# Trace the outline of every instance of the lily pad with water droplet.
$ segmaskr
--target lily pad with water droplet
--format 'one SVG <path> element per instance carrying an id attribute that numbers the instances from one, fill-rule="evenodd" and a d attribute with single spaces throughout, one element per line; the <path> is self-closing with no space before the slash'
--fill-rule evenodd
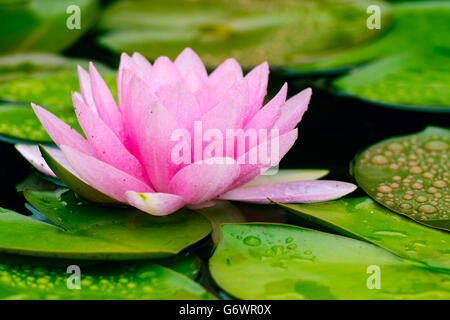
<path id="1" fill-rule="evenodd" d="M 450 272 L 450 251 L 447 247 L 450 243 L 450 234 L 446 232 L 429 228 L 416 223 L 406 218 L 402 217 L 378 204 L 368 197 L 359 198 L 344 198 L 339 200 L 321 203 L 309 204 L 278 204 L 293 212 L 301 218 L 306 221 L 332 231 L 348 236 L 373 243 L 401 257 L 423 263 L 429 267 Z"/>
<path id="2" fill-rule="evenodd" d="M 155 300 L 174 300 L 178 299 L 197 300 L 210 300 L 216 298 L 201 286 L 187 277 L 157 263 L 147 261 L 139 262 L 113 262 L 90 265 L 80 264 L 68 261 L 64 264 L 58 260 L 50 259 L 43 260 L 54 263 L 41 265 L 42 259 L 31 258 L 21 259 L 20 263 L 15 259 L 10 259 L 2 255 L 0 265 L 0 299 L 28 300 L 32 299 L 47 300 L 63 300 L 74 299 L 78 300 L 107 299 L 122 300 L 126 299 Z M 79 289 L 74 288 L 77 284 L 74 278 L 74 270 L 67 271 L 69 265 L 79 266 L 80 276 Z"/>
<path id="3" fill-rule="evenodd" d="M 275 2 L 270 0 L 252 0 L 248 1 L 236 0 L 204 0 L 187 2 L 180 0 L 161 0 L 149 2 L 138 1 L 119 1 L 107 9 L 100 22 L 100 28 L 108 31 L 98 39 L 100 44 L 118 53 L 137 51 L 151 59 L 164 55 L 174 58 L 186 47 L 194 49 L 208 66 L 215 66 L 230 57 L 235 57 L 243 66 L 252 66 L 267 60 L 272 66 L 279 65 L 289 69 L 291 64 L 313 60 L 322 55 L 341 51 L 380 35 L 385 30 L 369 30 L 366 26 L 367 15 L 366 10 L 369 5 L 378 5 L 383 8 L 384 18 L 387 23 L 390 19 L 389 6 L 384 2 L 376 0 L 305 0 L 301 1 L 279 0 Z"/>
<path id="4" fill-rule="evenodd" d="M 385 250 L 369 243 L 336 235 L 286 225 L 264 224 L 230 224 L 222 226 L 223 235 L 222 240 L 209 263 L 211 274 L 216 283 L 225 291 L 235 297 L 243 299 L 413 299 L 450 299 L 450 275 L 421 267 L 407 262 Z M 380 281 L 380 286 L 377 290 L 377 273 Z"/>
<path id="5" fill-rule="evenodd" d="M 450 203 L 449 184 L 450 130 L 436 127 L 430 127 L 420 133 L 387 139 L 370 147 L 357 156 L 354 162 L 354 174 L 359 186 L 375 200 L 389 209 L 406 216 L 420 223 L 439 229 L 450 230 Z"/>
<path id="6" fill-rule="evenodd" d="M 187 210 L 182 210 L 167 217 L 155 217 L 130 207 L 108 207 L 96 205 L 86 202 L 79 198 L 72 192 L 65 189 L 59 189 L 55 191 L 37 191 L 24 189 L 24 194 L 26 199 L 57 226 L 38 221 L 6 209 L 0 209 L 0 252 L 43 257 L 51 257 L 93 260 L 119 260 L 152 259 L 167 257 L 174 255 L 204 238 L 211 232 L 211 226 L 207 219 L 195 212 Z"/>

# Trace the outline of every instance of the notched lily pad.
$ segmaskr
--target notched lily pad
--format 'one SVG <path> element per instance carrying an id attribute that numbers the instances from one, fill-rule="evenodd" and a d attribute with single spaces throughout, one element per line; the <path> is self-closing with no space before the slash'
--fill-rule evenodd
<path id="1" fill-rule="evenodd" d="M 439 229 L 450 230 L 449 158 L 450 154 L 450 130 L 434 127 L 430 127 L 419 133 L 385 140 L 370 147 L 355 158 L 354 169 L 355 178 L 360 186 L 375 200 L 391 210 L 404 215 L 420 223 Z"/>
<path id="2" fill-rule="evenodd" d="M 67 266 L 76 264 L 76 262 L 64 265 L 53 259 L 45 259 L 54 263 L 43 266 L 33 258 L 28 258 L 17 264 L 15 260 L 1 256 L 0 269 L 0 299 L 33 299 L 46 300 L 75 299 L 79 300 L 104 299 L 122 300 L 126 299 L 157 300 L 169 299 L 208 300 L 216 298 L 198 284 L 181 274 L 155 263 L 150 262 L 118 263 L 105 263 L 93 265 L 80 265 L 80 289 L 71 287 L 76 284 L 70 277 L 74 271 L 67 272 Z"/>
<path id="3" fill-rule="evenodd" d="M 174 214 L 164 217 L 151 216 L 136 209 L 127 207 L 118 208 L 98 206 L 79 199 L 74 193 L 65 189 L 59 189 L 55 191 L 37 191 L 24 189 L 24 194 L 27 200 L 57 226 L 42 222 L 6 209 L 0 209 L 0 252 L 43 257 L 51 257 L 92 260 L 119 260 L 152 259 L 161 258 L 175 255 L 182 250 L 206 237 L 211 232 L 211 226 L 207 219 L 195 212 L 187 210 L 181 210 Z"/>
<path id="4" fill-rule="evenodd" d="M 345 198 L 338 200 L 321 203 L 309 204 L 277 204 L 293 212 L 301 218 L 316 225 L 323 227 L 327 230 L 331 230 L 340 234 L 367 241 L 377 245 L 403 258 L 421 262 L 430 267 L 450 272 L 450 251 L 447 247 L 450 243 L 450 233 L 426 227 L 400 216 L 378 204 L 368 197 L 359 198 Z"/>
<path id="5" fill-rule="evenodd" d="M 383 249 L 369 243 L 321 232 L 309 230 L 293 226 L 269 224 L 232 224 L 222 226 L 223 235 L 222 240 L 210 261 L 210 271 L 215 282 L 225 291 L 235 297 L 245 299 L 450 299 L 450 275 L 411 264 Z M 377 285 L 377 273 L 381 282 Z"/>

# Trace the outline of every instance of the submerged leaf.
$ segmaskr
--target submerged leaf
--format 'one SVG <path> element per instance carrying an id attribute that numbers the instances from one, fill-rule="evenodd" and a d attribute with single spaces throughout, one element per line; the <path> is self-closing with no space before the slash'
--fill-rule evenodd
<path id="1" fill-rule="evenodd" d="M 29 202 L 59 227 L 35 220 L 6 209 L 0 209 L 0 251 L 10 253 L 34 256 L 94 260 L 125 260 L 168 257 L 176 254 L 185 248 L 199 241 L 208 235 L 211 230 L 210 222 L 199 214 L 187 209 L 166 217 L 157 217 L 149 215 L 133 208 L 104 207 L 85 202 L 65 188 L 50 192 L 42 191 L 24 190 L 24 195 Z"/>
<path id="2" fill-rule="evenodd" d="M 434 127 L 430 127 L 420 133 L 387 139 L 370 147 L 356 157 L 354 165 L 354 174 L 359 186 L 375 200 L 391 210 L 397 212 L 425 225 L 450 231 L 450 205 L 449 182 L 450 130 Z"/>
<path id="3" fill-rule="evenodd" d="M 346 198 L 334 201 L 312 204 L 278 204 L 293 212 L 304 220 L 338 233 L 373 243 L 401 257 L 421 262 L 433 268 L 450 270 L 450 252 L 447 248 L 450 243 L 450 234 L 446 232 L 432 229 L 413 222 L 377 204 L 367 197 L 359 198 Z"/>
<path id="4" fill-rule="evenodd" d="M 286 225 L 260 224 L 236 224 L 222 226 L 223 237 L 221 242 L 210 261 L 210 270 L 214 280 L 224 290 L 235 297 L 243 299 L 450 299 L 450 275 L 417 266 L 403 260 L 383 249 L 368 243 L 343 237 Z"/>

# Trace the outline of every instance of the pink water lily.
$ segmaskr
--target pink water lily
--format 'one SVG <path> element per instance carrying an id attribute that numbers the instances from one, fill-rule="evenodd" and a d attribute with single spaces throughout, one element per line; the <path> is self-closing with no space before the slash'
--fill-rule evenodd
<path id="1" fill-rule="evenodd" d="M 89 65 L 89 73 L 80 67 L 78 71 L 81 93 L 73 93 L 72 97 L 76 115 L 86 138 L 42 107 L 32 104 L 33 109 L 47 132 L 59 148 L 46 148 L 57 162 L 81 181 L 108 197 L 154 215 L 164 215 L 172 213 L 185 206 L 198 208 L 209 205 L 216 199 L 222 199 L 264 203 L 269 202 L 268 197 L 278 202 L 311 202 L 335 199 L 353 191 L 356 187 L 350 183 L 320 180 L 316 181 L 284 181 L 270 184 L 270 176 L 264 176 L 264 186 L 253 181 L 251 186 L 245 185 L 256 178 L 270 166 L 277 164 L 293 145 L 297 138 L 297 126 L 307 108 L 311 94 L 311 89 L 304 90 L 286 101 L 287 83 L 282 87 L 278 94 L 262 108 L 267 89 L 269 69 L 267 63 L 260 64 L 244 76 L 241 67 L 235 59 L 227 59 L 209 75 L 200 59 L 191 49 L 187 48 L 173 62 L 166 57 L 158 57 L 153 65 L 137 52 L 132 55 L 122 54 L 117 77 L 117 88 L 118 104 L 93 64 Z M 189 163 L 173 162 L 173 152 L 179 142 L 173 140 L 173 132 L 180 128 L 195 135 L 195 123 L 201 123 L 204 129 L 215 129 L 219 133 L 224 133 L 227 129 L 258 130 L 276 131 L 278 136 L 270 135 L 256 143 L 248 143 L 243 150 L 225 151 L 222 155 L 212 154 L 196 161 L 193 150 L 188 156 Z M 269 164 L 260 162 L 252 163 L 238 161 L 263 144 L 267 144 L 276 138 L 277 158 Z M 29 161 L 46 174 L 55 175 L 43 159 L 37 147 L 20 145 L 18 149 Z M 202 140 L 199 152 L 206 150 L 208 144 Z M 215 160 L 211 162 L 203 161 L 207 158 Z"/>

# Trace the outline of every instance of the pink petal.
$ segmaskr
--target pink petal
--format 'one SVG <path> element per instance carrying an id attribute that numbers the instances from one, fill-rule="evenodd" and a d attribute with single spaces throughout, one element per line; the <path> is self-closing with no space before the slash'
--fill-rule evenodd
<path id="1" fill-rule="evenodd" d="M 181 196 L 190 204 L 198 204 L 215 198 L 229 188 L 229 187 L 239 174 L 239 166 L 232 158 L 211 158 L 207 160 L 194 163 L 183 168 L 177 172 L 170 182 L 169 187 L 169 192 Z"/>
<path id="2" fill-rule="evenodd" d="M 88 142 L 75 130 L 51 113 L 39 106 L 32 103 L 31 105 L 35 113 L 48 134 L 57 145 L 59 146 L 63 144 L 80 151 L 89 155 L 93 155 L 94 151 Z"/>
<path id="3" fill-rule="evenodd" d="M 141 75 L 144 80 L 148 80 L 149 79 L 152 67 L 151 63 L 143 56 L 139 53 L 138 52 L 134 52 L 132 56 L 132 59 L 135 63 L 136 68 L 139 74 L 140 75 Z"/>
<path id="4" fill-rule="evenodd" d="M 279 128 L 281 134 L 291 130 L 300 122 L 302 117 L 308 106 L 311 97 L 312 91 L 309 87 L 296 95 L 287 100 L 285 104 L 281 110 L 281 114 L 279 118 L 275 123 L 275 126 Z"/>
<path id="5" fill-rule="evenodd" d="M 202 79 L 207 79 L 207 72 L 205 67 L 203 63 L 197 54 L 190 48 L 185 48 L 178 56 L 174 62 L 178 69 L 181 75 L 184 77 L 191 71 L 195 71 Z"/>
<path id="6" fill-rule="evenodd" d="M 310 181 L 299 181 L 275 184 L 253 187 L 240 188 L 232 190 L 220 196 L 221 199 L 242 201 L 246 202 L 263 203 L 270 203 L 270 199 L 277 202 L 288 203 L 305 203 L 325 201 L 336 199 L 354 191 L 357 187 L 350 183 L 336 181 L 316 180 Z"/>
<path id="7" fill-rule="evenodd" d="M 109 127 L 88 107 L 77 93 L 74 93 L 72 97 L 75 110 L 79 123 L 87 137 L 90 144 L 94 149 L 99 159 L 141 180 L 145 180 L 145 173 L 139 161 L 127 150 L 119 139 Z"/>
<path id="8" fill-rule="evenodd" d="M 160 87 L 156 93 L 159 101 L 176 119 L 179 126 L 188 129 L 190 132 L 193 126 L 193 121 L 200 119 L 201 113 L 200 108 L 195 97 L 189 89 L 181 82 L 174 86 L 166 85 Z"/>
<path id="9" fill-rule="evenodd" d="M 32 145 L 18 144 L 14 146 L 18 152 L 31 164 L 39 171 L 47 175 L 52 177 L 57 178 L 53 171 L 49 167 L 39 151 L 39 145 Z M 53 150 L 61 152 L 61 151 L 55 148 L 47 147 L 46 148 L 47 151 Z"/>
<path id="10" fill-rule="evenodd" d="M 267 91 L 268 78 L 269 72 L 269 67 L 267 62 L 264 62 L 256 67 L 251 71 L 247 74 L 243 80 L 248 83 L 249 92 L 248 103 L 246 107 L 246 112 L 244 120 L 244 123 L 251 119 L 262 106 L 263 101 Z"/>
<path id="11" fill-rule="evenodd" d="M 135 52 L 131 58 L 125 53 L 122 53 L 119 67 L 117 77 L 117 88 L 119 104 L 121 109 L 124 102 L 124 95 L 126 92 L 124 88 L 127 85 L 124 81 L 124 74 L 126 71 L 131 72 L 138 76 L 143 80 L 148 82 L 150 78 L 151 70 L 151 66 L 150 62 L 141 55 Z"/>
<path id="12" fill-rule="evenodd" d="M 29 145 L 19 144 L 15 146 L 16 148 L 26 160 L 30 162 L 37 170 L 45 174 L 53 177 L 59 179 L 53 172 L 48 165 L 45 160 L 42 156 L 38 145 Z M 57 148 L 45 146 L 45 149 L 51 156 L 56 161 L 63 167 L 78 178 L 81 179 L 77 173 L 73 169 L 68 162 L 61 150 Z"/>
<path id="13" fill-rule="evenodd" d="M 100 117 L 106 124 L 119 138 L 123 138 L 123 124 L 121 118 L 120 112 L 114 99 L 109 89 L 101 76 L 96 69 L 94 65 L 90 62 L 90 75 L 92 92 L 96 107 L 97 110 Z"/>
<path id="14" fill-rule="evenodd" d="M 174 85 L 177 83 L 182 81 L 182 78 L 177 68 L 173 62 L 171 62 L 169 58 L 164 56 L 159 56 L 155 61 L 152 68 L 151 76 L 149 80 L 150 87 L 153 91 L 157 90 L 160 86 L 165 85 Z"/>
<path id="15" fill-rule="evenodd" d="M 240 167 L 240 175 L 234 182 L 232 186 L 233 189 L 245 184 L 252 180 L 261 174 L 264 170 L 269 168 L 271 166 L 277 165 L 294 144 L 298 136 L 298 131 L 299 130 L 295 129 L 282 135 L 271 138 L 268 141 L 262 142 L 267 144 L 267 153 L 271 155 L 271 147 L 277 145 L 277 139 L 278 141 L 278 159 L 270 159 L 272 164 L 265 164 L 260 161 L 255 164 L 250 163 L 249 157 L 252 153 L 257 152 L 259 161 L 261 156 L 259 152 L 260 144 L 251 149 L 245 154 L 238 158 L 238 163 L 243 163 Z"/>
<path id="16" fill-rule="evenodd" d="M 270 130 L 274 125 L 277 120 L 281 114 L 281 107 L 284 105 L 287 93 L 287 84 L 286 82 L 276 96 L 261 109 L 257 112 L 255 116 L 247 123 L 245 129 L 263 129 Z"/>
<path id="17" fill-rule="evenodd" d="M 182 208 L 186 203 L 183 198 L 176 195 L 164 193 L 139 193 L 132 191 L 126 191 L 126 197 L 129 204 L 147 213 L 154 215 L 161 216 L 170 214 Z"/>
<path id="18" fill-rule="evenodd" d="M 180 142 L 170 140 L 174 131 L 179 128 L 172 114 L 157 101 L 153 101 L 147 107 L 140 120 L 136 120 L 137 131 L 140 134 L 137 136 L 138 144 L 144 166 L 148 176 L 152 184 L 158 192 L 167 192 L 169 181 L 181 165 L 175 164 L 172 158 L 172 151 L 175 145 Z"/>
<path id="19" fill-rule="evenodd" d="M 224 79 L 233 79 L 233 83 L 238 81 L 243 78 L 243 73 L 241 68 L 238 62 L 234 58 L 229 58 L 221 64 L 210 74 L 208 82 L 210 86 L 214 86 L 219 85 L 224 82 Z"/>
<path id="20" fill-rule="evenodd" d="M 61 149 L 69 163 L 72 167 L 87 184 L 105 194 L 121 202 L 127 202 L 125 192 L 131 190 L 138 192 L 153 192 L 150 186 L 138 179 L 114 167 L 91 156 L 85 154 L 67 146 L 62 145 Z"/>
<path id="21" fill-rule="evenodd" d="M 156 101 L 156 96 L 152 94 L 152 93 L 147 82 L 146 82 L 133 71 L 128 69 L 122 69 L 122 81 L 123 93 L 121 105 L 121 110 L 123 121 L 127 124 L 124 129 L 125 133 L 125 141 L 124 143 L 129 151 L 139 159 L 141 159 L 137 141 L 140 134 L 137 131 L 137 126 L 142 120 L 146 111 L 148 111 L 148 107 L 152 101 Z"/>
<path id="22" fill-rule="evenodd" d="M 78 71 L 78 76 L 81 93 L 83 97 L 84 101 L 91 109 L 96 111 L 96 107 L 92 93 L 92 91 L 89 73 L 85 71 L 82 67 L 78 65 L 77 67 Z"/>
<path id="23" fill-rule="evenodd" d="M 185 75 L 184 80 L 184 84 L 191 92 L 195 94 L 200 90 L 206 86 L 204 79 L 196 72 L 192 70 Z"/>

